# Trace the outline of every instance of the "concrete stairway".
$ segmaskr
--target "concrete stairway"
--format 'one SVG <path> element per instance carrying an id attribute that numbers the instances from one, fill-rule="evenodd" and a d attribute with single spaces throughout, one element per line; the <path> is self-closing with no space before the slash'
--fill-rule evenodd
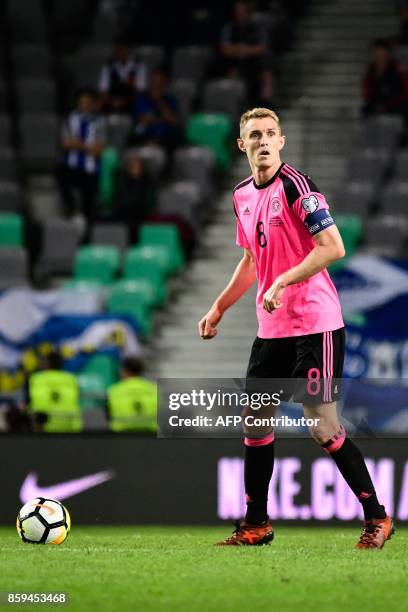
<path id="1" fill-rule="evenodd" d="M 168 324 L 162 324 L 158 335 L 155 339 L 152 348 L 157 361 L 154 368 L 150 367 L 151 373 L 158 377 L 167 378 L 218 378 L 239 377 L 244 375 L 252 342 L 256 335 L 257 326 L 255 310 L 255 287 L 226 313 L 218 329 L 217 337 L 209 341 L 200 340 L 197 323 L 207 311 L 215 298 L 227 284 L 242 254 L 242 250 L 235 245 L 235 218 L 232 206 L 231 188 L 248 174 L 246 158 L 235 165 L 235 172 L 230 178 L 231 187 L 222 194 L 214 212 L 214 221 L 202 241 L 198 256 L 185 273 L 183 280 L 184 290 L 175 302 L 170 304 L 166 316 Z"/>
<path id="2" fill-rule="evenodd" d="M 357 133 L 360 120 L 361 94 L 361 80 L 368 57 L 372 40 L 379 37 L 395 36 L 398 30 L 398 21 L 395 15 L 394 4 L 388 0 L 314 0 L 310 5 L 308 13 L 298 24 L 292 51 L 284 57 L 281 68 L 281 106 L 286 109 L 282 114 L 283 126 L 288 138 L 285 158 L 307 172 L 330 199 L 345 175 L 348 155 Z"/>

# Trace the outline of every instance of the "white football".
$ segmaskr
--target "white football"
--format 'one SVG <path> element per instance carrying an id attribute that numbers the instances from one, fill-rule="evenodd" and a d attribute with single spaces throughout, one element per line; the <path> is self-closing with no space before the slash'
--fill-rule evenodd
<path id="1" fill-rule="evenodd" d="M 17 530 L 24 543 L 45 544 L 60 544 L 65 541 L 70 530 L 71 524 L 70 516 L 66 508 L 58 500 L 49 499 L 38 497 L 28 502 L 21 508 L 17 518 Z"/>

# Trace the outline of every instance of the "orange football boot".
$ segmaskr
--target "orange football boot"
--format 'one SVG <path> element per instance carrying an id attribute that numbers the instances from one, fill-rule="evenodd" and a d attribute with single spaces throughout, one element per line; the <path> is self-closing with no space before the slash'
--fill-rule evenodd
<path id="1" fill-rule="evenodd" d="M 247 545 L 256 546 L 268 544 L 273 540 L 274 535 L 272 526 L 268 521 L 261 525 L 254 525 L 243 522 L 236 522 L 236 528 L 231 536 L 222 541 L 219 542 L 215 545 L 224 546 L 238 546 Z"/>
<path id="2" fill-rule="evenodd" d="M 383 519 L 372 519 L 365 522 L 364 529 L 356 546 L 356 548 L 363 549 L 382 549 L 386 541 L 389 540 L 395 531 L 391 517 L 387 516 Z"/>

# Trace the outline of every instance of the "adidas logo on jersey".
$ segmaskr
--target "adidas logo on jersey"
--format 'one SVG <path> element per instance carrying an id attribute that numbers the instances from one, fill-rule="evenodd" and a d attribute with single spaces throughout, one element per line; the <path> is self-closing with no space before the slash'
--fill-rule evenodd
<path id="1" fill-rule="evenodd" d="M 244 210 L 243 214 L 246 215 L 250 215 L 250 211 L 248 207 Z"/>

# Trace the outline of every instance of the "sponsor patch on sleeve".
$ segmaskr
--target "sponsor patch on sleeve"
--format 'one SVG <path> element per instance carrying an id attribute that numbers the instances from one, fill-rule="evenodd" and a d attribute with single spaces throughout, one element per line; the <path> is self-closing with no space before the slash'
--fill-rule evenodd
<path id="1" fill-rule="evenodd" d="M 330 226 L 335 224 L 334 220 L 327 209 L 321 209 L 314 212 L 306 216 L 305 222 L 304 222 L 310 234 L 314 235 L 325 229 Z"/>

